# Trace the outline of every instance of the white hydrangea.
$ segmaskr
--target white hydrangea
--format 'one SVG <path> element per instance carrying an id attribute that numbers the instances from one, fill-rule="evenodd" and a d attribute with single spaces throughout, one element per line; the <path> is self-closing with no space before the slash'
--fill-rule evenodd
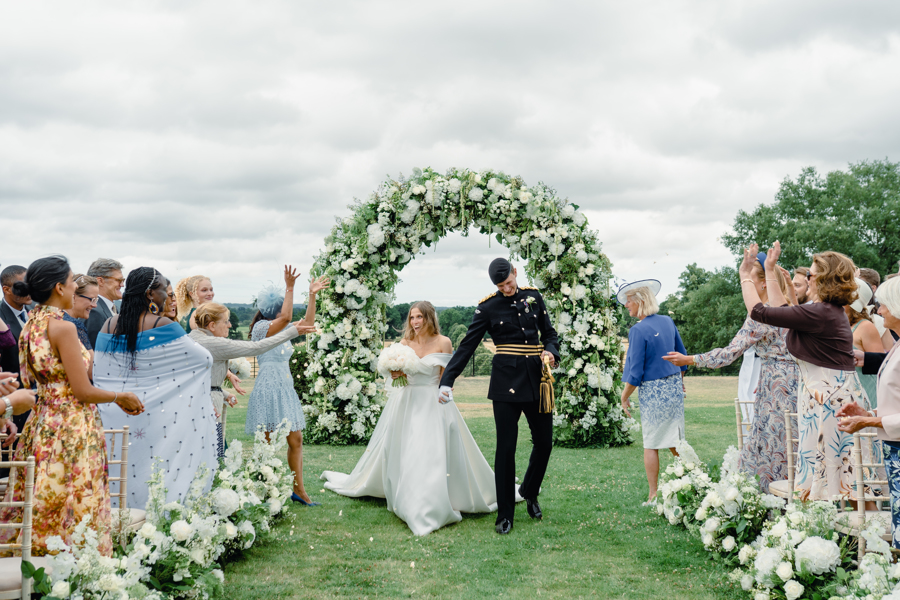
<path id="1" fill-rule="evenodd" d="M 240 508 L 240 499 L 238 494 L 234 490 L 223 487 L 219 487 L 212 492 L 211 498 L 213 506 L 218 514 L 224 517 L 229 517 Z"/>
<path id="2" fill-rule="evenodd" d="M 800 543 L 795 550 L 795 564 L 798 571 L 811 573 L 817 575 L 834 571 L 840 563 L 840 549 L 834 541 L 824 539 L 817 536 L 812 536 Z"/>
<path id="3" fill-rule="evenodd" d="M 186 520 L 176 520 L 170 527 L 170 534 L 176 541 L 183 542 L 187 540 L 191 537 L 193 530 L 192 526 Z"/>

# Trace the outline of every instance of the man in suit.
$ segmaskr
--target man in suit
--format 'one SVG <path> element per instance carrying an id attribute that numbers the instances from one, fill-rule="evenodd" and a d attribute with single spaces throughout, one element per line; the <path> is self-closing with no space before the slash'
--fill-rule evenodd
<path id="1" fill-rule="evenodd" d="M 86 275 L 94 277 L 98 280 L 99 292 L 99 300 L 96 308 L 92 309 L 86 324 L 87 333 L 92 346 L 96 346 L 96 339 L 105 321 L 118 312 L 116 302 L 122 299 L 122 290 L 125 280 L 122 272 L 123 264 L 113 259 L 99 258 L 91 264 Z"/>
<path id="2" fill-rule="evenodd" d="M 498 258 L 491 263 L 488 274 L 498 290 L 481 300 L 465 337 L 445 370 L 440 383 L 440 402 L 452 401 L 452 387 L 487 332 L 491 335 L 497 350 L 493 358 L 488 398 L 492 400 L 497 436 L 495 463 L 495 481 L 498 504 L 498 513 L 495 528 L 499 534 L 507 534 L 512 530 L 515 507 L 515 456 L 519 418 L 524 413 L 532 433 L 533 450 L 519 492 L 525 500 L 529 516 L 538 520 L 543 516 L 537 498 L 547 467 L 552 447 L 552 412 L 548 406 L 541 407 L 541 379 L 544 359 L 555 366 L 559 359 L 558 336 L 550 321 L 542 296 L 535 288 L 517 286 L 517 271 L 506 259 Z"/>
<path id="3" fill-rule="evenodd" d="M 28 312 L 31 308 L 31 297 L 20 297 L 12 294 L 12 288 L 15 283 L 24 280 L 27 271 L 25 267 L 18 265 L 11 265 L 0 271 L 0 285 L 2 285 L 3 298 L 0 302 L 0 317 L 9 328 L 17 341 L 28 318 Z M 21 386 L 18 346 L 4 350 L 0 355 L 0 371 L 17 375 Z M 13 421 L 20 432 L 23 428 L 29 415 L 30 411 L 12 417 Z"/>

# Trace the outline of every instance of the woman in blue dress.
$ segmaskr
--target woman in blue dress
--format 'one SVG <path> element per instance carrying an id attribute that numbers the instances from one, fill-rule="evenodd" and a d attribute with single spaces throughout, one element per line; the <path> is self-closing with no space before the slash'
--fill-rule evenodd
<path id="1" fill-rule="evenodd" d="M 293 347 L 290 342 L 286 342 L 257 357 L 259 372 L 249 400 L 244 432 L 252 436 L 260 426 L 266 433 L 266 439 L 285 418 L 291 423 L 291 431 L 288 436 L 288 464 L 295 477 L 292 499 L 306 506 L 315 506 L 305 490 L 302 477 L 302 431 L 305 427 L 305 418 L 302 405 L 293 385 L 293 379 L 290 369 L 290 361 L 293 355 Z M 294 285 L 299 274 L 289 264 L 285 267 L 284 278 L 286 287 L 283 293 L 271 286 L 261 291 L 257 299 L 257 312 L 250 325 L 251 340 L 259 341 L 277 334 L 290 324 L 293 312 L 293 297 Z M 330 280 L 324 276 L 310 281 L 309 299 L 305 318 L 300 322 L 304 325 L 314 324 L 316 306 L 316 293 L 329 286 Z"/>
<path id="2" fill-rule="evenodd" d="M 672 351 L 685 354 L 685 348 L 672 318 L 658 314 L 659 307 L 656 298 L 661 286 L 657 280 L 643 280 L 621 286 L 617 294 L 618 301 L 627 307 L 631 316 L 641 320 L 629 329 L 629 344 L 622 379 L 625 385 L 621 397 L 622 409 L 630 417 L 630 395 L 638 389 L 644 449 L 644 461 L 650 494 L 644 505 L 655 505 L 659 470 L 659 449 L 667 448 L 676 456 L 675 444 L 685 437 L 683 373 L 687 367 L 677 367 L 662 358 Z"/>

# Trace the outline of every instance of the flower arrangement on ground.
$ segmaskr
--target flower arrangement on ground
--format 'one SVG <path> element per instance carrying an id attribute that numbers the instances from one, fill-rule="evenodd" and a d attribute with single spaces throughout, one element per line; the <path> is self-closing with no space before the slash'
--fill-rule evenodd
<path id="1" fill-rule="evenodd" d="M 313 274 L 331 276 L 333 284 L 319 296 L 319 319 L 323 333 L 315 339 L 304 374 L 316 383 L 301 397 L 309 407 L 305 438 L 312 443 L 364 443 L 371 435 L 385 400 L 375 373 L 387 325 L 386 306 L 392 299 L 400 270 L 416 255 L 452 231 L 467 233 L 474 227 L 506 246 L 542 293 L 560 336 L 562 361 L 556 372 L 557 389 L 562 391 L 554 418 L 555 443 L 567 446 L 621 445 L 632 442 L 636 424 L 622 413 L 617 401 L 620 390 L 620 344 L 610 285 L 611 266 L 583 213 L 545 184 L 528 185 L 520 179 L 499 172 L 452 169 L 443 175 L 430 169 L 415 169 L 409 178 L 387 179 L 367 198 L 352 205 L 352 215 L 338 221 L 327 238 L 325 250 L 316 259 Z"/>
<path id="2" fill-rule="evenodd" d="M 240 441 L 233 441 L 226 453 L 224 467 L 217 472 L 210 493 L 204 492 L 212 472 L 204 468 L 199 469 L 186 498 L 181 502 L 165 502 L 164 474 L 157 464 L 149 484 L 147 521 L 124 546 L 115 545 L 113 557 L 101 557 L 97 548 L 97 535 L 91 528 L 87 517 L 75 531 L 71 548 L 57 538 L 48 541 L 48 547 L 58 553 L 51 560 L 52 575 L 35 574 L 36 590 L 45 594 L 47 598 L 88 600 L 95 599 L 145 598 L 149 599 L 206 598 L 222 596 L 224 577 L 218 563 L 227 552 L 249 548 L 270 530 L 272 521 L 280 515 L 291 493 L 293 475 L 277 456 L 282 454 L 291 425 L 284 420 L 266 442 L 263 431 L 257 432 L 254 445 L 246 457 Z"/>
<path id="3" fill-rule="evenodd" d="M 739 551 L 739 562 L 745 567 L 736 570 L 733 575 L 745 591 L 751 592 L 755 598 L 787 599 L 812 598 L 814 593 L 823 598 L 837 595 L 846 578 L 854 553 L 850 551 L 848 538 L 840 536 L 836 528 L 841 522 L 836 507 L 830 502 L 815 501 L 789 504 L 784 514 L 766 523 L 762 532 L 752 544 L 742 546 Z"/>
<path id="4" fill-rule="evenodd" d="M 695 519 L 700 525 L 701 541 L 708 550 L 716 552 L 735 559 L 740 548 L 754 541 L 762 530 L 765 522 L 773 510 L 783 508 L 785 504 L 783 500 L 773 495 L 761 493 L 757 480 L 737 468 L 739 451 L 733 445 L 727 451 L 723 460 L 720 481 L 711 485 L 695 514 Z"/>
<path id="5" fill-rule="evenodd" d="M 690 530 L 696 521 L 696 515 L 701 503 L 712 483 L 705 464 L 701 462 L 697 454 L 686 440 L 680 440 L 676 445 L 677 456 L 661 475 L 657 495 L 657 513 L 665 516 L 672 525 L 682 524 Z"/>

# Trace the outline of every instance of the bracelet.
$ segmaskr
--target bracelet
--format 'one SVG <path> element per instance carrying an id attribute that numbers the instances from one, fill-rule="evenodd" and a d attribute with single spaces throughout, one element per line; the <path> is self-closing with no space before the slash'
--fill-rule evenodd
<path id="1" fill-rule="evenodd" d="M 115 395 L 113 402 L 117 404 L 118 394 L 119 393 L 115 392 L 114 391 Z"/>
<path id="2" fill-rule="evenodd" d="M 292 292 L 295 291 L 291 288 L 288 288 L 287 287 L 286 292 Z"/>
<path id="3" fill-rule="evenodd" d="M 742 285 L 744 282 L 755 283 L 750 279 L 742 279 L 741 282 Z"/>

